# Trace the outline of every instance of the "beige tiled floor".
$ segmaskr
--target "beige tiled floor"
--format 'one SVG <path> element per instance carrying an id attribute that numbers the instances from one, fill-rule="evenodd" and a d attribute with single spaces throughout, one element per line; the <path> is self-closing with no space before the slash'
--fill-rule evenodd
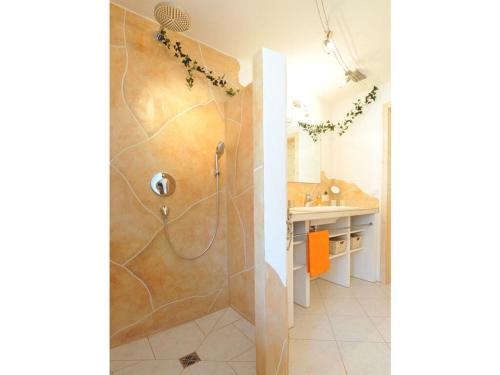
<path id="1" fill-rule="evenodd" d="M 295 327 L 290 330 L 290 350 L 289 375 L 385 375 L 390 373 L 390 286 L 371 283 L 352 278 L 351 288 L 345 288 L 319 279 L 311 282 L 311 308 L 305 308 L 295 305 Z M 230 307 L 199 319 L 116 348 L 111 350 L 111 371 L 114 375 L 256 375 L 255 328 Z M 203 361 L 184 369 L 177 359 L 195 351 Z"/>
<path id="2" fill-rule="evenodd" d="M 113 349 L 111 351 L 111 374 L 116 375 L 252 375 L 256 374 L 255 334 L 254 327 L 231 308 L 227 308 L 193 321 Z M 183 369 L 178 358 L 196 351 L 202 361 Z"/>
<path id="3" fill-rule="evenodd" d="M 290 331 L 289 375 L 390 375 L 390 286 L 373 283 L 353 278 L 349 289 L 320 279 L 314 280 L 311 284 L 311 307 L 305 308 L 295 305 L 295 325 Z"/>

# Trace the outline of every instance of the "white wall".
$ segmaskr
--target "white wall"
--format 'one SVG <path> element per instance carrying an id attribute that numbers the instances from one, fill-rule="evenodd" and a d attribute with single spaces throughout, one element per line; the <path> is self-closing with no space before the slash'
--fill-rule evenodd
<path id="1" fill-rule="evenodd" d="M 383 142 L 383 106 L 390 100 L 391 88 L 390 81 L 378 86 L 377 98 L 375 102 L 367 106 L 363 114 L 352 124 L 347 132 L 341 136 L 331 134 L 322 137 L 321 158 L 322 170 L 331 178 L 337 178 L 356 184 L 365 192 L 380 199 L 382 178 Z M 346 96 L 336 100 L 331 109 L 331 120 L 335 122 L 343 120 L 346 114 L 352 107 L 352 103 L 359 98 L 363 98 L 373 88 L 365 85 L 356 91 L 350 90 Z M 374 259 L 380 259 L 380 240 L 379 217 L 377 213 L 374 220 L 374 242 L 376 246 L 374 250 Z M 380 265 L 378 261 L 375 269 L 376 279 L 380 280 Z"/>
<path id="2" fill-rule="evenodd" d="M 381 191 L 383 134 L 382 130 L 383 122 L 383 105 L 390 100 L 390 93 L 391 89 L 390 81 L 378 86 L 377 98 L 375 102 L 367 106 L 363 114 L 357 118 L 346 133 L 341 136 L 330 134 L 322 136 L 321 158 L 322 170 L 331 178 L 336 178 L 357 184 L 363 190 L 369 194 L 380 198 Z M 370 91 L 372 87 L 362 87 L 358 92 L 336 101 L 331 110 L 330 120 L 335 122 L 343 120 L 346 114 L 352 107 L 352 103 L 358 98 L 363 98 Z"/>
<path id="3" fill-rule="evenodd" d="M 286 60 L 284 56 L 274 51 L 264 48 L 254 57 L 254 69 L 255 87 L 262 89 L 262 117 L 261 134 L 254 135 L 254 146 L 256 137 L 262 137 L 262 155 L 255 155 L 259 150 L 254 149 L 254 172 L 255 194 L 259 195 L 263 189 L 263 223 L 257 223 L 255 227 L 264 225 L 263 236 L 264 241 L 265 261 L 276 271 L 284 285 L 286 285 L 286 273 L 287 259 L 286 255 L 287 219 L 287 197 L 286 154 L 287 131 L 286 120 Z M 263 181 L 258 182 L 264 186 L 259 186 L 256 177 L 256 173 L 259 169 L 263 169 Z"/>

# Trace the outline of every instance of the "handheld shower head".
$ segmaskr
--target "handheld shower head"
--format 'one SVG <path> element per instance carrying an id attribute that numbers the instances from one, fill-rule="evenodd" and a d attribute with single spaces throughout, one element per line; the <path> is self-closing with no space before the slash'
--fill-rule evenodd
<path id="1" fill-rule="evenodd" d="M 219 141 L 216 147 L 216 154 L 219 159 L 223 155 L 225 147 L 225 146 L 224 142 L 220 141 Z"/>
<path id="2" fill-rule="evenodd" d="M 215 158 L 215 175 L 217 178 L 220 174 L 219 167 L 219 160 L 222 156 L 224 152 L 225 146 L 224 142 L 220 141 L 219 141 L 216 147 Z"/>

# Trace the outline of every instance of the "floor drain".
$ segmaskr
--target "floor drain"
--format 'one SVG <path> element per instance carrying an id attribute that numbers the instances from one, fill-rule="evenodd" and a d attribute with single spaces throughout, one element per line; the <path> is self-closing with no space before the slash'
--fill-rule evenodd
<path id="1" fill-rule="evenodd" d="M 201 360 L 196 352 L 194 352 L 180 358 L 179 360 L 184 369 L 185 368 L 194 364 L 200 361 L 202 361 Z"/>

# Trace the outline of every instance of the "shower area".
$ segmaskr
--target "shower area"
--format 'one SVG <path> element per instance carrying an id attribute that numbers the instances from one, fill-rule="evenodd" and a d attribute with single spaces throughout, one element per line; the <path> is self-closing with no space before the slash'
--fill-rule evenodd
<path id="1" fill-rule="evenodd" d="M 169 38 L 181 42 L 185 52 L 211 70 L 224 73 L 228 82 L 240 91 L 232 97 L 200 77 L 191 88 L 186 86 L 186 69 L 157 38 L 159 24 L 111 3 L 110 14 L 110 317 L 111 371 L 116 374 L 148 374 L 153 373 L 232 374 L 255 369 L 255 348 L 254 215 L 252 86 L 241 87 L 238 82 L 239 65 L 237 60 L 172 30 L 184 31 L 191 21 L 181 17 L 169 26 Z M 158 9 L 159 17 L 169 9 Z"/>

